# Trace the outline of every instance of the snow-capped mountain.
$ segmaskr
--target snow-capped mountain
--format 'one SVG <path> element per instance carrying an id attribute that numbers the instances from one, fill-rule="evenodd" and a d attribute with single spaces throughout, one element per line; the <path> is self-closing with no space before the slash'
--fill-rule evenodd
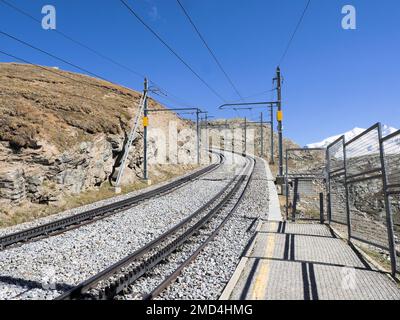
<path id="1" fill-rule="evenodd" d="M 384 137 L 393 133 L 397 131 L 399 129 L 396 129 L 392 127 L 385 125 L 383 125 L 382 128 L 382 136 Z"/>
<path id="2" fill-rule="evenodd" d="M 330 144 L 339 138 L 343 135 L 345 136 L 345 141 L 349 141 L 360 134 L 366 130 L 366 129 L 356 127 L 353 129 L 342 134 L 336 135 L 325 139 L 320 142 L 312 143 L 305 146 L 308 148 L 326 148 Z M 400 134 L 399 137 L 389 141 L 385 144 L 385 148 L 387 151 L 387 153 L 400 153 Z M 382 136 L 384 137 L 393 133 L 398 130 L 394 128 L 383 124 L 382 129 Z M 371 146 L 365 145 L 365 153 L 369 153 L 375 151 L 379 151 L 377 146 Z M 377 150 L 371 150 L 376 148 Z"/>
<path id="3" fill-rule="evenodd" d="M 339 138 L 343 135 L 345 136 L 345 140 L 348 141 L 365 131 L 365 129 L 356 127 L 356 128 L 346 132 L 346 133 L 333 136 L 329 137 L 325 139 L 320 142 L 312 143 L 305 146 L 308 148 L 325 148 L 330 144 Z"/>

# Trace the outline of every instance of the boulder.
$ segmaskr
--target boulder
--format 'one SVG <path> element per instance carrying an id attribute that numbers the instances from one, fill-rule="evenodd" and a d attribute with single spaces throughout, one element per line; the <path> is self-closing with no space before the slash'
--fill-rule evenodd
<path id="1" fill-rule="evenodd" d="M 9 200 L 16 202 L 20 201 L 26 198 L 25 178 L 23 169 L 19 168 L 10 168 L 7 170 L 3 170 L 0 174 L 0 197 Z"/>

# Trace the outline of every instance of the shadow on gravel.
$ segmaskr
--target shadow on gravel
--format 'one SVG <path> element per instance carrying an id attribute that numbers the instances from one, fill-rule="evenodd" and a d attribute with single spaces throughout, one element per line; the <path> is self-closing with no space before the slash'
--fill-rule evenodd
<path id="1" fill-rule="evenodd" d="M 15 285 L 26 288 L 33 289 L 41 289 L 45 290 L 45 284 L 40 282 L 18 278 L 16 278 L 8 276 L 0 276 L 0 283 L 10 284 L 11 285 Z M 61 283 L 55 283 L 55 289 L 61 291 L 65 291 L 69 290 L 73 288 L 73 286 L 67 284 Z"/>

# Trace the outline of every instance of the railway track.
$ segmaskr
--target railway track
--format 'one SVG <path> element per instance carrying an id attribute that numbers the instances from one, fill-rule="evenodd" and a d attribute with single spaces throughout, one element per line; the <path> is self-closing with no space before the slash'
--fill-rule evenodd
<path id="1" fill-rule="evenodd" d="M 170 183 L 143 193 L 120 201 L 96 208 L 71 216 L 38 226 L 0 237 L 0 250 L 32 241 L 36 241 L 48 237 L 60 234 L 87 224 L 94 222 L 135 206 L 144 201 L 161 196 L 165 195 L 204 175 L 212 172 L 222 165 L 224 161 L 224 156 L 218 152 L 219 162 L 206 167 Z"/>
<path id="2" fill-rule="evenodd" d="M 162 262 L 167 263 L 168 258 L 198 236 L 202 239 L 200 245 L 193 249 L 180 265 L 160 282 L 155 289 L 141 294 L 141 299 L 151 299 L 157 296 L 177 278 L 182 270 L 195 259 L 202 250 L 218 233 L 235 211 L 242 199 L 250 182 L 255 164 L 255 159 L 246 156 L 246 162 L 239 175 L 235 175 L 223 189 L 204 205 L 188 217 L 160 236 L 126 257 L 59 296 L 57 300 L 93 299 L 98 300 L 114 299 L 122 295 L 140 279 L 144 277 Z M 202 230 L 211 229 L 205 234 Z"/>

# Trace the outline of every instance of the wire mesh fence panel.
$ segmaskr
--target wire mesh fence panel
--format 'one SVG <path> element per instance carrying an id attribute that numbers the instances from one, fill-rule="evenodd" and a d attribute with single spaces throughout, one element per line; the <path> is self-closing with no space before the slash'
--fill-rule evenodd
<path id="1" fill-rule="evenodd" d="M 383 139 L 384 158 L 387 178 L 387 194 L 388 192 L 390 211 L 392 216 L 394 236 L 394 243 L 397 254 L 397 264 L 396 266 L 397 272 L 400 272 L 400 224 L 400 131 L 398 131 L 393 134 Z"/>
<path id="2" fill-rule="evenodd" d="M 305 219 L 320 220 L 320 193 L 325 194 L 325 149 L 304 149 L 288 149 L 286 152 L 286 210 L 287 218 L 298 219 Z"/>
<path id="3" fill-rule="evenodd" d="M 345 175 L 345 167 L 344 146 L 345 148 L 344 135 L 331 144 L 327 149 L 327 165 L 328 177 L 329 217 L 329 223 L 336 223 L 343 226 L 347 225 L 347 215 Z M 347 227 L 342 227 L 338 226 L 343 232 L 347 232 Z"/>
<path id="4" fill-rule="evenodd" d="M 351 227 L 351 236 L 356 239 L 360 240 L 385 249 L 389 249 L 387 228 L 386 223 L 386 211 L 384 202 L 383 185 L 382 180 L 378 178 L 367 181 L 369 182 L 356 182 L 349 185 L 349 196 Z"/>
<path id="5" fill-rule="evenodd" d="M 397 264 L 396 266 L 397 272 L 400 272 L 400 193 L 398 194 L 393 194 L 389 195 L 389 203 L 390 203 L 393 220 L 394 238 L 395 245 L 397 258 Z"/>
<path id="6" fill-rule="evenodd" d="M 389 192 L 393 192 L 400 193 L 400 133 L 399 131 L 389 137 L 384 139 L 383 143 L 384 155 L 384 159 L 386 167 L 387 181 Z"/>
<path id="7" fill-rule="evenodd" d="M 347 179 L 346 178 L 350 216 L 350 223 L 351 237 L 358 240 L 386 249 L 389 249 L 386 212 L 380 146 L 380 134 L 379 123 L 345 144 L 346 165 Z"/>
<path id="8" fill-rule="evenodd" d="M 325 193 L 325 187 L 324 183 L 322 179 L 315 179 L 295 178 L 292 183 L 289 189 L 289 216 L 293 216 L 294 213 L 294 219 L 303 219 L 320 220 L 320 193 Z M 297 189 L 297 194 L 294 193 Z M 326 215 L 324 218 L 326 219 Z"/>

